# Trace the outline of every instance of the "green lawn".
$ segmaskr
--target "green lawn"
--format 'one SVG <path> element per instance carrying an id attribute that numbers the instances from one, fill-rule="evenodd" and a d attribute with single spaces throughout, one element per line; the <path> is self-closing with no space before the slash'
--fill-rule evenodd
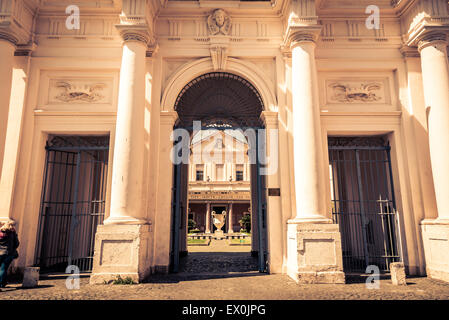
<path id="1" fill-rule="evenodd" d="M 250 238 L 242 239 L 232 239 L 230 240 L 230 244 L 241 244 L 250 245 L 251 243 L 251 238 L 249 237 Z"/>
<path id="2" fill-rule="evenodd" d="M 188 239 L 187 242 L 187 244 L 207 244 L 209 240 L 207 239 Z"/>

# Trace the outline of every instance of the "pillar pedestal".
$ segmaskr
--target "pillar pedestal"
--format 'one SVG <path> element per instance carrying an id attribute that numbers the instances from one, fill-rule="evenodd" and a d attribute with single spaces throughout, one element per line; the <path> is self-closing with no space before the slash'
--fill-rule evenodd
<path id="1" fill-rule="evenodd" d="M 131 225 L 112 224 L 108 225 L 99 225 L 97 231 L 95 241 L 95 249 L 92 274 L 90 278 L 90 284 L 103 284 L 116 279 L 119 275 L 123 279 L 130 278 L 136 283 L 140 282 L 150 274 L 150 264 L 148 254 L 149 250 L 150 230 L 150 225 Z"/>
<path id="2" fill-rule="evenodd" d="M 293 220 L 288 222 L 288 251 L 289 257 L 287 274 L 299 284 L 312 283 L 345 283 L 345 275 L 343 271 L 341 238 L 338 225 L 330 223 L 301 223 Z"/>
<path id="3" fill-rule="evenodd" d="M 449 282 L 449 220 L 441 220 L 437 219 L 435 220 L 423 220 L 421 224 L 426 262 L 426 272 L 428 277 Z"/>

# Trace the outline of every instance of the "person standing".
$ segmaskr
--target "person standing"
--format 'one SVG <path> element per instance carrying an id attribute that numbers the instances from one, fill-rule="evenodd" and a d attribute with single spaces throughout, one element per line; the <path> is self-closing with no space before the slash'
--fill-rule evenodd
<path id="1" fill-rule="evenodd" d="M 9 267 L 11 263 L 14 259 L 18 258 L 18 254 L 17 249 L 19 245 L 18 237 L 16 231 L 14 227 L 15 223 L 14 221 L 10 220 L 3 225 L 0 229 L 0 288 L 4 288 L 7 283 L 7 272 Z"/>

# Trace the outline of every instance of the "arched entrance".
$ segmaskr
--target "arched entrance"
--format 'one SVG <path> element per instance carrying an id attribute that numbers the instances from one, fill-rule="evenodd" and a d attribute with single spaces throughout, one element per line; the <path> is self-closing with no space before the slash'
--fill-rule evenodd
<path id="1" fill-rule="evenodd" d="M 220 131 L 230 135 L 243 137 L 248 148 L 245 152 L 250 164 L 248 168 L 250 179 L 250 198 L 252 254 L 257 256 L 257 268 L 260 273 L 266 271 L 267 248 L 266 223 L 266 210 L 265 179 L 260 173 L 261 153 L 257 151 L 261 145 L 265 145 L 265 132 L 263 123 L 260 118 L 261 114 L 264 109 L 264 103 L 258 91 L 249 81 L 238 75 L 226 72 L 210 72 L 199 76 L 187 83 L 180 92 L 175 101 L 174 108 L 178 115 L 174 128 L 174 149 L 173 159 L 175 159 L 173 181 L 172 210 L 171 269 L 174 273 L 179 271 L 180 253 L 187 252 L 187 232 L 189 200 L 188 189 L 188 178 L 190 155 L 192 151 L 192 139 L 205 132 L 211 136 Z M 224 239 L 207 229 L 202 235 L 206 239 Z M 236 237 L 225 232 L 222 236 L 227 240 Z M 226 224 L 232 224 L 228 217 Z M 231 201 L 224 196 L 222 200 Z M 233 179 L 231 174 L 229 182 Z"/>

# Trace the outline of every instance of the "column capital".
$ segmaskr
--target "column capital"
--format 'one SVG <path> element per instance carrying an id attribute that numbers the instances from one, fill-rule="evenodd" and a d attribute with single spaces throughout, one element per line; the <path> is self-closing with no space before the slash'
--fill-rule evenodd
<path id="1" fill-rule="evenodd" d="M 0 32 L 0 41 L 6 41 L 13 45 L 14 46 L 16 46 L 18 42 L 18 39 L 14 36 L 8 33 L 2 32 Z"/>
<path id="2" fill-rule="evenodd" d="M 144 26 L 137 27 L 137 26 L 132 27 L 124 25 L 116 25 L 117 30 L 118 30 L 123 41 L 123 43 L 132 42 L 139 42 L 143 44 L 147 47 L 151 47 L 150 46 L 154 47 L 154 41 L 151 36 L 146 27 Z"/>
<path id="3" fill-rule="evenodd" d="M 161 111 L 160 114 L 161 124 L 164 125 L 174 126 L 175 123 L 178 118 L 178 115 L 176 111 Z"/>
<path id="4" fill-rule="evenodd" d="M 433 32 L 425 34 L 421 37 L 420 37 L 417 43 L 419 52 L 426 47 L 431 46 L 429 45 L 436 46 L 441 45 L 445 48 L 448 44 L 447 37 L 447 33 L 443 32 Z"/>
<path id="5" fill-rule="evenodd" d="M 419 58 L 420 56 L 419 51 L 414 47 L 403 45 L 399 50 L 404 58 Z"/>
<path id="6" fill-rule="evenodd" d="M 286 34 L 282 48 L 285 50 L 292 50 L 295 46 L 300 45 L 304 43 L 316 43 L 320 34 L 322 28 L 321 25 L 305 25 L 301 26 L 288 26 Z"/>
<path id="7" fill-rule="evenodd" d="M 260 118 L 264 124 L 266 128 L 277 128 L 278 126 L 278 112 L 268 111 L 262 111 Z"/>

